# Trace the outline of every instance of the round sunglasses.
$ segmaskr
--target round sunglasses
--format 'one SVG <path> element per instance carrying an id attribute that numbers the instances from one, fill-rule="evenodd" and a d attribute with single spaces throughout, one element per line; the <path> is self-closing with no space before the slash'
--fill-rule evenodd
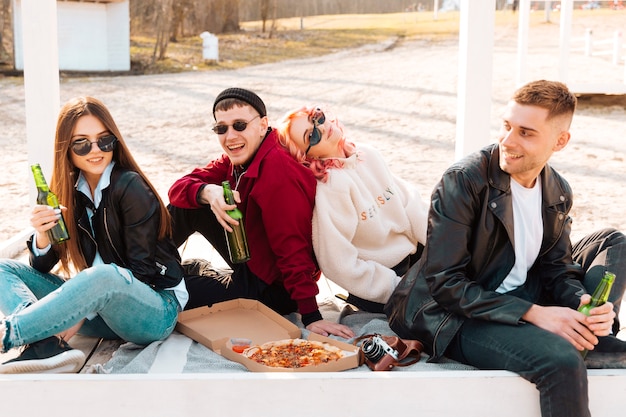
<path id="1" fill-rule="evenodd" d="M 311 121 L 313 124 L 313 128 L 309 136 L 309 145 L 305 151 L 305 155 L 307 155 L 311 147 L 316 145 L 320 143 L 321 139 L 321 132 L 317 127 L 325 123 L 325 115 L 320 108 L 316 108 L 312 113 L 311 117 Z"/>
<path id="2" fill-rule="evenodd" d="M 216 134 L 220 135 L 225 134 L 231 125 L 235 131 L 239 132 L 243 132 L 247 128 L 248 124 L 260 116 L 258 115 L 248 121 L 235 121 L 232 125 L 222 124 L 215 125 L 212 129 Z"/>
<path id="3" fill-rule="evenodd" d="M 97 143 L 99 149 L 104 152 L 111 152 L 115 149 L 115 145 L 118 139 L 113 135 L 107 135 L 97 139 L 97 141 L 92 142 L 85 138 L 78 139 L 72 142 L 71 148 L 74 153 L 79 156 L 84 156 L 90 153 L 94 143 Z"/>

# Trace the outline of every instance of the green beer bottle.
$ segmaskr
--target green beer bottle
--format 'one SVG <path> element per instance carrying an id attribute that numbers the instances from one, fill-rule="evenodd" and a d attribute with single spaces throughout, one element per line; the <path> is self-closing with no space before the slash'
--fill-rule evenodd
<path id="1" fill-rule="evenodd" d="M 237 208 L 227 211 L 227 212 L 231 217 L 239 222 L 237 226 L 231 225 L 229 226 L 234 230 L 231 232 L 226 232 L 229 252 L 232 263 L 242 263 L 248 261 L 250 257 L 246 234 L 245 232 L 242 212 Z M 223 181 L 222 184 L 225 200 L 228 205 L 236 204 L 234 198 L 230 185 L 228 181 Z"/>
<path id="2" fill-rule="evenodd" d="M 587 304 L 579 307 L 578 311 L 588 316 L 591 309 L 605 304 L 608 300 L 609 295 L 613 284 L 616 277 L 614 273 L 606 271 L 602 279 L 598 285 L 595 289 L 591 297 L 591 301 Z M 587 353 L 586 349 L 580 352 L 582 356 L 585 357 Z"/>
<path id="3" fill-rule="evenodd" d="M 52 207 L 55 209 L 59 209 L 59 204 L 56 196 L 49 188 L 39 164 L 35 164 L 31 166 L 38 193 L 37 196 L 37 203 L 41 205 L 47 205 Z M 58 220 L 57 224 L 46 232 L 51 244 L 56 244 L 64 242 L 70 238 L 62 213 L 61 216 Z"/>

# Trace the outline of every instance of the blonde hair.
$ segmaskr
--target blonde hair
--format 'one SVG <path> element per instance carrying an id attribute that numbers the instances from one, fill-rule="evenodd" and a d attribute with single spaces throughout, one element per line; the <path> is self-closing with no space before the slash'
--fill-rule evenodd
<path id="1" fill-rule="evenodd" d="M 100 120 L 107 130 L 117 138 L 116 146 L 113 152 L 113 159 L 116 165 L 139 174 L 149 187 L 159 202 L 160 208 L 160 221 L 158 238 L 161 239 L 171 235 L 171 224 L 169 212 L 159 196 L 158 192 L 143 173 L 134 159 L 110 113 L 102 102 L 92 97 L 85 96 L 73 98 L 62 107 L 58 116 L 54 147 L 55 152 L 50 187 L 56 193 L 60 203 L 67 208 L 65 218 L 70 237 L 78 236 L 78 229 L 75 219 L 75 205 L 76 191 L 75 186 L 80 170 L 74 166 L 70 156 L 73 132 L 78 121 L 82 116 L 91 115 Z M 54 249 L 58 253 L 61 264 L 60 269 L 68 275 L 72 272 L 72 267 L 78 272 L 88 267 L 77 239 L 72 238 L 62 245 L 55 245 Z"/>
<path id="2" fill-rule="evenodd" d="M 295 118 L 303 116 L 308 117 L 315 107 L 302 107 L 302 108 L 288 112 L 278 121 L 276 128 L 279 134 L 279 141 L 284 148 L 291 154 L 294 159 L 310 169 L 318 181 L 324 182 L 328 181 L 329 169 L 338 169 L 343 168 L 344 164 L 343 160 L 336 158 L 328 158 L 320 159 L 307 156 L 296 144 L 291 137 L 290 130 L 291 124 Z M 339 145 L 347 158 L 355 153 L 355 145 L 344 137 L 340 141 Z"/>

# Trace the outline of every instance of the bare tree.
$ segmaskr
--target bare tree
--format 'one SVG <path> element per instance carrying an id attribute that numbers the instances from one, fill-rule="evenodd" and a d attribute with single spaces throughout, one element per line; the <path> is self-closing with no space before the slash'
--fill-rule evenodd
<path id="1" fill-rule="evenodd" d="M 4 60 L 10 56 L 10 49 L 5 46 L 5 42 L 10 41 L 13 37 L 11 31 L 12 31 L 11 18 L 11 0 L 2 0 L 0 12 L 0 62 L 4 61 Z"/>
<path id="2" fill-rule="evenodd" d="M 270 0 L 260 0 L 260 11 L 262 23 L 262 33 L 265 33 L 266 23 L 269 13 Z"/>
<path id="3" fill-rule="evenodd" d="M 169 41 L 172 24 L 173 6 L 172 8 L 173 0 L 159 0 L 159 10 L 156 17 L 156 37 L 155 46 L 152 57 L 152 63 L 154 63 L 157 59 L 160 60 L 164 59 Z"/>
<path id="4" fill-rule="evenodd" d="M 239 21 L 239 0 L 215 0 L 218 5 L 218 9 L 221 13 L 222 20 L 222 24 L 219 33 L 236 32 L 240 30 Z"/>
<path id="5" fill-rule="evenodd" d="M 185 35 L 184 27 L 185 21 L 185 16 L 189 14 L 193 11 L 194 5 L 192 0 L 179 0 L 173 2 L 172 19 L 172 31 L 170 37 L 170 42 L 177 42 L 178 36 L 184 37 Z"/>

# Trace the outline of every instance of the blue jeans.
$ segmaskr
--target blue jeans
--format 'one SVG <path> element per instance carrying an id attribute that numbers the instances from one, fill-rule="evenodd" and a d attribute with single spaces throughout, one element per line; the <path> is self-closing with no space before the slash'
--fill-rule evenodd
<path id="1" fill-rule="evenodd" d="M 83 319 L 89 317 L 80 328 L 79 333 L 88 336 L 108 338 L 117 338 L 143 345 L 166 338 L 174 329 L 180 307 L 173 292 L 168 290 L 156 290 L 136 279 L 129 270 L 113 264 L 92 266 L 66 281 L 54 274 L 42 273 L 27 265 L 13 260 L 1 260 L 0 265 L 0 310 L 5 315 L 6 334 L 0 345 L 4 352 L 12 348 L 38 341 L 59 333 L 71 327 Z"/>

